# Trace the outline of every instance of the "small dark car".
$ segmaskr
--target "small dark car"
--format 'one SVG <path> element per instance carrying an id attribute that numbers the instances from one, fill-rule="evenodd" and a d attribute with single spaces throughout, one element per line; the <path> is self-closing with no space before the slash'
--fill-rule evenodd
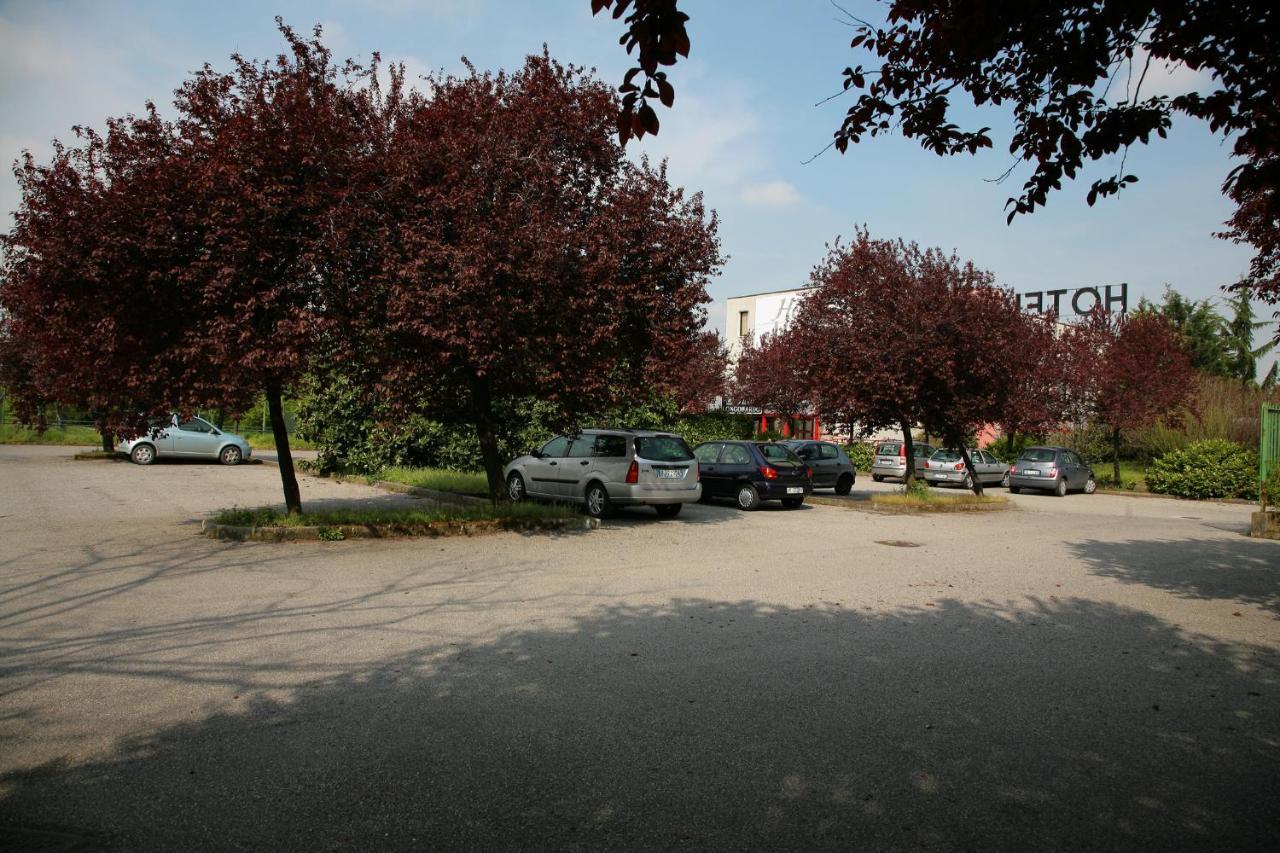
<path id="1" fill-rule="evenodd" d="M 778 500 L 788 509 L 798 508 L 812 489 L 812 471 L 793 451 L 780 443 L 726 440 L 706 442 L 693 449 L 699 465 L 703 501 L 718 497 L 731 497 L 743 510 L 755 510 L 763 501 Z"/>
<path id="2" fill-rule="evenodd" d="M 1085 460 L 1072 450 L 1061 447 L 1027 447 L 1009 470 L 1009 491 L 1017 495 L 1022 489 L 1035 489 L 1049 491 L 1063 497 L 1068 491 L 1078 490 L 1090 495 L 1096 491 L 1096 480 L 1092 470 Z"/>
<path id="3" fill-rule="evenodd" d="M 831 488 L 839 495 L 848 495 L 856 480 L 856 472 L 853 464 L 842 447 L 830 442 L 814 440 L 788 440 L 779 442 L 793 451 L 812 469 L 813 489 Z"/>

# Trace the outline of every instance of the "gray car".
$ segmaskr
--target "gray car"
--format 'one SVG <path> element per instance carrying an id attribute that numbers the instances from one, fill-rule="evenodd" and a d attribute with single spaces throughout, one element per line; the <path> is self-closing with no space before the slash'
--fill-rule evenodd
<path id="1" fill-rule="evenodd" d="M 842 447 L 830 442 L 811 440 L 787 440 L 780 443 L 788 447 L 812 469 L 812 485 L 813 489 L 830 488 L 840 495 L 848 495 L 856 480 L 856 469 Z"/>
<path id="2" fill-rule="evenodd" d="M 592 517 L 606 518 L 619 506 L 651 505 L 661 518 L 675 518 L 684 504 L 698 501 L 702 493 L 698 467 L 693 453 L 680 436 L 658 431 L 618 429 L 588 429 L 571 436 L 557 436 L 530 453 L 519 457 L 506 466 L 504 473 L 509 498 L 514 502 L 530 498 L 581 503 Z"/>
<path id="3" fill-rule="evenodd" d="M 972 471 L 968 470 L 960 451 L 943 449 L 937 451 L 926 460 L 923 476 L 930 485 L 954 484 L 972 490 L 975 476 L 983 484 L 1009 485 L 1009 467 L 984 450 L 969 449 L 969 454 L 973 467 Z"/>
<path id="4" fill-rule="evenodd" d="M 129 455 L 131 460 L 140 465 L 148 465 L 160 458 L 211 459 L 229 465 L 236 465 L 250 458 L 252 452 L 248 441 L 241 436 L 220 430 L 208 421 L 198 417 L 183 421 L 174 414 L 168 423 L 156 426 L 146 434 L 120 443 L 117 449 Z"/>
<path id="5" fill-rule="evenodd" d="M 898 440 L 890 440 L 877 443 L 872 469 L 872 479 L 876 482 L 881 482 L 887 478 L 905 478 L 906 471 L 905 442 Z M 922 442 L 913 442 L 915 476 L 920 477 L 924 471 L 924 462 L 936 451 L 932 445 Z"/>
<path id="6" fill-rule="evenodd" d="M 1009 490 L 1015 494 L 1024 489 L 1033 489 L 1053 492 L 1060 497 L 1066 495 L 1068 491 L 1078 490 L 1090 495 L 1096 491 L 1096 479 L 1088 463 L 1074 451 L 1062 447 L 1048 446 L 1026 448 L 1010 469 Z"/>

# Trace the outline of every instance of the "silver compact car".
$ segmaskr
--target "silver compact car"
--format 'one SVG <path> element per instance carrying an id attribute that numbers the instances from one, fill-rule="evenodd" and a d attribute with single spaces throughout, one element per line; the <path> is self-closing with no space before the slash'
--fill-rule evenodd
<path id="1" fill-rule="evenodd" d="M 120 443 L 118 449 L 127 454 L 134 463 L 147 466 L 160 458 L 210 459 L 229 465 L 236 465 L 250 458 L 252 452 L 248 441 L 241 436 L 220 430 L 212 424 L 198 417 L 183 421 L 175 414 L 167 425 L 162 423 L 143 435 Z"/>
<path id="2" fill-rule="evenodd" d="M 1093 494 L 1097 487 L 1096 479 L 1091 468 L 1085 460 L 1072 450 L 1063 447 L 1047 446 L 1026 448 L 1010 470 L 1009 490 L 1016 494 L 1025 489 L 1049 491 L 1060 497 L 1065 496 L 1068 491 L 1079 490 L 1086 494 Z"/>
<path id="3" fill-rule="evenodd" d="M 898 440 L 881 441 L 876 447 L 873 464 L 871 470 L 874 482 L 881 482 L 887 478 L 906 478 L 906 459 L 905 442 Z M 914 464 L 914 471 L 916 478 L 924 474 L 924 463 L 933 453 L 935 449 L 932 445 L 922 442 L 913 442 Z"/>
<path id="4" fill-rule="evenodd" d="M 513 502 L 533 498 L 584 504 L 589 516 L 607 518 L 619 506 L 651 505 L 661 518 L 675 518 L 685 503 L 698 502 L 702 493 L 698 465 L 693 453 L 680 436 L 658 431 L 618 429 L 587 429 L 576 435 L 555 437 L 537 449 L 510 462 L 504 470 L 508 496 Z"/>
<path id="5" fill-rule="evenodd" d="M 960 451 L 944 449 L 935 452 L 926 460 L 923 476 L 930 485 L 957 484 L 967 489 L 972 489 L 974 477 L 985 484 L 1009 485 L 1009 467 L 984 450 L 969 449 L 969 455 L 973 465 L 973 471 L 966 470 L 966 466 Z"/>

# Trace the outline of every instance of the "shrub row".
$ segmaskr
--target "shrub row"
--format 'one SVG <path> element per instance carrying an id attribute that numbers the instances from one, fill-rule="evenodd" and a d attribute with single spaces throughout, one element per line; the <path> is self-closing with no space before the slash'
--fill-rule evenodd
<path id="1" fill-rule="evenodd" d="M 1196 499 L 1213 498 L 1238 498 L 1255 499 L 1258 495 L 1258 455 L 1233 442 L 1221 439 L 1212 439 L 1192 443 L 1184 449 L 1170 452 L 1153 461 L 1146 471 L 1147 488 L 1152 492 Z"/>

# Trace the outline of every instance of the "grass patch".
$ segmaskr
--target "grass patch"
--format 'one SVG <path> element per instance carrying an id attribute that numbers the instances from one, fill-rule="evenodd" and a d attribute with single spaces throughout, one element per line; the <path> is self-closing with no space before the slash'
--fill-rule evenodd
<path id="1" fill-rule="evenodd" d="M 984 505 L 993 505 L 1008 504 L 1008 499 L 1002 495 L 985 494 L 980 496 L 969 493 L 957 495 L 940 495 L 932 492 L 912 493 L 899 493 L 873 494 L 870 501 L 874 505 L 902 509 L 920 509 L 944 511 L 948 509 Z"/>
<path id="2" fill-rule="evenodd" d="M 1113 467 L 1111 463 L 1100 463 L 1092 466 L 1100 488 L 1142 492 L 1147 492 L 1145 473 L 1145 463 L 1134 460 L 1122 460 L 1120 464 L 1120 482 L 1116 483 L 1112 478 L 1113 472 Z"/>
<path id="3" fill-rule="evenodd" d="M 490 504 L 470 506 L 442 506 L 419 509 L 345 509 L 311 513 L 298 516 L 289 516 L 282 510 L 271 507 L 223 509 L 215 515 L 214 522 L 223 525 L 247 527 L 301 527 L 306 526 L 331 527 L 343 525 L 389 525 L 396 524 L 415 525 L 446 521 L 469 521 L 499 519 L 554 519 L 575 517 L 580 514 L 578 508 L 564 505 L 532 503 Z"/>
<path id="4" fill-rule="evenodd" d="M 276 446 L 273 434 L 258 432 L 244 435 L 252 448 L 258 450 L 275 450 Z M 315 450 L 314 444 L 298 436 L 289 435 L 290 450 Z"/>
<path id="5" fill-rule="evenodd" d="M 14 424 L 2 424 L 0 428 L 0 444 L 60 445 L 67 446 L 101 446 L 102 438 L 98 432 L 90 427 L 78 426 L 69 426 L 62 429 L 52 427 L 40 433 L 33 429 Z"/>
<path id="6" fill-rule="evenodd" d="M 387 467 L 381 470 L 373 479 L 401 483 L 420 488 L 463 494 L 484 496 L 488 496 L 488 485 L 485 473 L 455 471 L 446 469 L 428 468 Z"/>

